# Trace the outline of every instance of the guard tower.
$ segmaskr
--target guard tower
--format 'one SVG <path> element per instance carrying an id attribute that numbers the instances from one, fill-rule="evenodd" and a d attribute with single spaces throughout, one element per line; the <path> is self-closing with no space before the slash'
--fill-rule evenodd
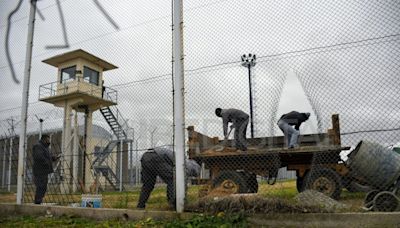
<path id="1" fill-rule="evenodd" d="M 116 66 L 89 53 L 80 49 L 52 57 L 42 61 L 45 63 L 58 68 L 57 81 L 39 86 L 39 100 L 45 102 L 50 103 L 58 107 L 64 107 L 63 133 L 62 138 L 62 159 L 60 164 L 64 173 L 63 187 L 61 189 L 64 193 L 75 192 L 79 183 L 78 176 L 79 143 L 77 113 L 81 112 L 85 114 L 85 127 L 83 145 L 84 156 L 83 157 L 82 168 L 83 174 L 82 181 L 86 189 L 94 181 L 91 174 L 92 164 L 88 161 L 92 161 L 93 151 L 95 146 L 91 139 L 92 135 L 92 116 L 93 112 L 100 109 L 105 117 L 106 110 L 111 110 L 107 107 L 117 105 L 117 91 L 111 89 L 104 86 L 103 72 L 117 68 Z M 73 113 L 74 111 L 74 129 L 73 134 L 71 125 Z M 113 131 L 117 131 L 116 126 Z"/>

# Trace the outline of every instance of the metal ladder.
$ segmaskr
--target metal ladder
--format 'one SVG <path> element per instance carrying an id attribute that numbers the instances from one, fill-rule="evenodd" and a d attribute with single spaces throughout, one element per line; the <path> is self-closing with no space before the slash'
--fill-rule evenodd
<path id="1" fill-rule="evenodd" d="M 115 136 L 116 136 L 117 140 L 110 141 L 101 153 L 93 162 L 93 168 L 96 174 L 102 174 L 110 184 L 115 190 L 120 190 L 118 183 L 121 181 L 118 176 L 114 173 L 113 169 L 103 162 L 109 157 L 109 156 L 117 145 L 121 146 L 121 141 L 126 140 L 128 135 L 124 129 L 124 125 L 126 127 L 127 123 L 122 116 L 119 110 L 114 106 L 110 107 L 104 107 L 100 109 L 101 113 L 110 127 Z"/>
<path id="2" fill-rule="evenodd" d="M 122 139 L 126 139 L 127 137 L 127 135 L 124 129 L 123 130 L 123 125 L 126 124 L 126 123 L 122 117 L 122 116 L 117 108 L 115 106 L 115 111 L 113 112 L 110 107 L 104 107 L 100 109 L 100 111 L 108 124 L 116 137 L 120 140 Z M 120 121 L 118 120 L 119 118 L 120 120 Z M 123 122 L 123 124 L 120 123 Z"/>

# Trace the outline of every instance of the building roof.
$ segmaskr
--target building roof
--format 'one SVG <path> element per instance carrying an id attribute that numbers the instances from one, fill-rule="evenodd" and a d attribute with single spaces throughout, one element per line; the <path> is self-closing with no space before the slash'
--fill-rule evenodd
<path id="1" fill-rule="evenodd" d="M 102 67 L 104 72 L 105 71 L 110 70 L 118 68 L 118 67 L 108 62 L 81 49 L 76 50 L 58 55 L 55 56 L 44 60 L 42 62 L 46 63 L 55 67 L 57 67 L 60 65 L 65 62 L 73 59 L 82 58 L 94 63 Z"/>

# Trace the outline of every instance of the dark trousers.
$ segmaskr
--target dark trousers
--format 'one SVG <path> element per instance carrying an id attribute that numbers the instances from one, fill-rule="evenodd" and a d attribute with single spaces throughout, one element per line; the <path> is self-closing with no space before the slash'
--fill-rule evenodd
<path id="1" fill-rule="evenodd" d="M 236 129 L 235 128 L 234 139 L 236 148 L 244 151 L 247 150 L 247 145 L 246 136 L 249 119 L 248 118 L 246 119 L 237 120 L 237 121 L 235 125 Z"/>
<path id="2" fill-rule="evenodd" d="M 170 205 L 175 206 L 174 184 L 173 179 L 173 165 L 169 164 L 156 153 L 154 152 L 147 152 L 142 155 L 141 164 L 142 168 L 141 175 L 143 183 L 137 207 L 140 208 L 145 208 L 145 205 L 155 185 L 157 177 L 158 175 L 167 185 L 167 198 Z"/>
<path id="3" fill-rule="evenodd" d="M 48 175 L 46 174 L 44 175 L 35 175 L 34 178 L 34 183 L 36 187 L 36 189 L 34 201 L 35 204 L 41 204 L 47 190 L 48 179 Z"/>

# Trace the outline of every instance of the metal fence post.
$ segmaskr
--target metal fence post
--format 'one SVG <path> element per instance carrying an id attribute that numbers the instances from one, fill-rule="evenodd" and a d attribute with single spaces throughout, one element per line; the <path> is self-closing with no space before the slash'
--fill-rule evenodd
<path id="1" fill-rule="evenodd" d="M 8 185 L 7 189 L 9 193 L 11 190 L 11 180 L 12 164 L 12 157 L 13 141 L 13 137 L 15 136 L 11 136 L 10 138 L 9 151 L 9 161 L 8 172 L 7 187 Z"/>
<path id="2" fill-rule="evenodd" d="M 3 148 L 3 163 L 2 168 L 3 166 L 2 175 L 2 188 L 4 188 L 6 183 L 5 178 L 6 180 L 6 140 L 4 137 L 3 143 L 4 141 Z"/>
<path id="3" fill-rule="evenodd" d="M 26 146 L 26 142 L 27 120 L 27 116 L 29 96 L 29 89 L 31 68 L 31 64 L 33 41 L 34 27 L 36 8 L 36 0 L 32 0 L 30 6 L 29 23 L 28 30 L 27 45 L 26 50 L 25 67 L 24 74 L 23 91 L 22 98 L 21 119 L 21 123 L 19 143 L 18 167 L 17 188 L 17 204 L 22 204 L 23 200 L 24 169 L 25 159 Z"/>
<path id="4" fill-rule="evenodd" d="M 119 169 L 119 191 L 122 192 L 122 181 L 123 175 L 122 171 L 123 167 L 122 162 L 123 164 L 123 158 L 122 154 L 123 152 L 123 139 L 120 140 L 119 157 L 119 162 L 120 160 Z"/>
<path id="5" fill-rule="evenodd" d="M 182 0 L 174 0 L 173 5 L 173 15 L 174 13 L 173 22 L 174 46 L 173 52 L 174 60 L 174 91 L 175 89 L 174 98 L 175 107 L 174 116 L 174 124 L 175 122 L 174 130 L 175 140 L 174 144 L 176 175 L 175 185 L 176 187 L 176 209 L 178 213 L 182 213 L 184 209 L 185 189 L 184 159 L 185 145 L 185 134 L 184 130 L 185 126 L 184 115 L 184 97 L 183 62 L 182 27 L 183 29 L 182 20 Z"/>

